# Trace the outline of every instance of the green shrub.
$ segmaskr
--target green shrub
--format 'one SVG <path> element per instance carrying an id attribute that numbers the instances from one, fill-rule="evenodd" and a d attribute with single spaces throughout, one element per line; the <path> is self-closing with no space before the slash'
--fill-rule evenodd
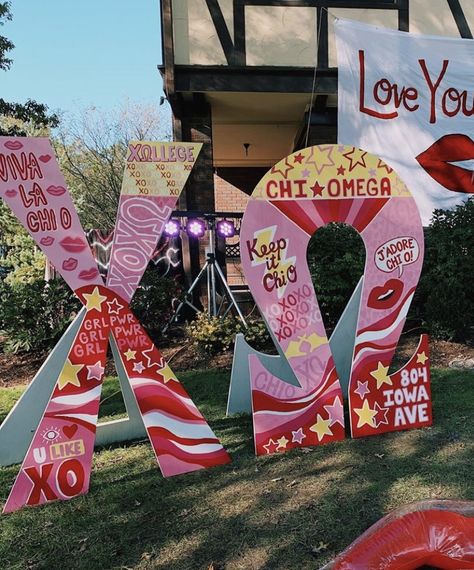
<path id="1" fill-rule="evenodd" d="M 308 246 L 308 265 L 320 308 L 326 327 L 333 329 L 337 323 L 364 270 L 365 258 L 365 248 L 361 238 L 357 231 L 348 225 L 336 223 L 331 223 L 319 229 L 312 237 Z"/>
<path id="2" fill-rule="evenodd" d="M 202 353 L 209 355 L 215 355 L 221 352 L 233 348 L 236 333 L 243 333 L 248 343 L 254 348 L 258 350 L 266 347 L 271 343 L 269 335 L 263 321 L 257 321 L 255 320 L 248 322 L 248 328 L 245 327 L 239 318 L 229 315 L 225 317 L 212 317 L 204 312 L 200 312 L 194 321 L 187 325 L 186 330 L 187 334 L 196 348 Z"/>
<path id="3" fill-rule="evenodd" d="M 426 326 L 432 335 L 439 338 L 464 342 L 474 340 L 474 206 L 474 201 L 468 200 L 465 204 L 449 211 L 435 210 L 430 226 L 425 233 L 425 258 L 423 272 L 415 301 Z"/>
<path id="4" fill-rule="evenodd" d="M 49 349 L 53 348 L 65 329 L 75 316 L 81 305 L 79 301 L 62 279 L 47 282 L 43 281 L 37 281 L 30 283 L 15 283 L 11 285 L 5 282 L 0 284 L 0 328 L 4 337 L 4 352 L 15 352 Z"/>

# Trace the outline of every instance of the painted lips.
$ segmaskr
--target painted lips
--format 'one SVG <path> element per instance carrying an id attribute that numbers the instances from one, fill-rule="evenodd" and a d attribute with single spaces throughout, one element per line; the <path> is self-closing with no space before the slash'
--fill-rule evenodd
<path id="1" fill-rule="evenodd" d="M 77 268 L 78 264 L 78 263 L 77 259 L 73 258 L 68 258 L 63 262 L 62 267 L 65 271 L 73 271 Z"/>
<path id="2" fill-rule="evenodd" d="M 81 280 L 88 281 L 92 280 L 98 276 L 98 269 L 96 268 L 92 268 L 90 269 L 81 271 L 78 276 Z"/>
<path id="3" fill-rule="evenodd" d="M 19 141 L 7 141 L 4 145 L 7 149 L 12 150 L 20 150 L 23 146 L 23 144 Z"/>
<path id="4" fill-rule="evenodd" d="M 46 246 L 51 246 L 54 242 L 55 241 L 53 237 L 51 236 L 46 236 L 42 238 L 41 237 L 40 243 L 41 245 Z"/>
<path id="5" fill-rule="evenodd" d="M 432 178 L 447 189 L 455 192 L 474 193 L 474 172 L 451 163 L 456 162 L 460 162 L 474 160 L 474 141 L 468 136 L 464 134 L 450 134 L 443 136 L 427 149 L 416 157 L 417 161 Z"/>
<path id="6" fill-rule="evenodd" d="M 79 253 L 83 251 L 88 247 L 84 240 L 79 237 L 67 237 L 59 242 L 62 248 L 67 251 L 73 253 Z"/>
<path id="7" fill-rule="evenodd" d="M 383 310 L 384 309 L 389 309 L 396 305 L 401 297 L 403 290 L 403 282 L 398 279 L 390 279 L 382 286 L 377 286 L 373 288 L 369 295 L 367 304 L 371 308 Z"/>
<path id="8" fill-rule="evenodd" d="M 50 185 L 46 190 L 49 194 L 56 197 L 58 196 L 62 196 L 66 191 L 65 187 Z"/>

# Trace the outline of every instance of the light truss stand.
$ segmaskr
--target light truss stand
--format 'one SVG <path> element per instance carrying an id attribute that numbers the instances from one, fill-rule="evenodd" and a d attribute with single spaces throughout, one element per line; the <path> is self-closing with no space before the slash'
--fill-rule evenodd
<path id="1" fill-rule="evenodd" d="M 184 295 L 183 299 L 179 304 L 169 321 L 162 330 L 164 334 L 173 322 L 176 322 L 182 310 L 187 306 L 191 307 L 196 313 L 200 310 L 192 303 L 192 292 L 205 276 L 207 285 L 207 308 L 209 316 L 220 316 L 225 317 L 233 306 L 242 322 L 246 328 L 248 326 L 236 299 L 229 286 L 215 256 L 215 238 L 214 234 L 215 222 L 211 217 L 208 221 L 210 239 L 206 262 L 193 282 Z M 217 284 L 219 280 L 224 290 L 224 294 L 218 304 Z M 225 295 L 227 296 L 228 304 L 224 312 L 222 313 L 224 307 Z"/>

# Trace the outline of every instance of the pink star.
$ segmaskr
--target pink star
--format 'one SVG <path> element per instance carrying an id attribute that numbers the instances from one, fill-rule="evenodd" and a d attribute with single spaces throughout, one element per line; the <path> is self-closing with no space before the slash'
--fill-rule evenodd
<path id="1" fill-rule="evenodd" d="M 304 438 L 306 438 L 306 436 L 303 431 L 303 428 L 301 427 L 296 431 L 292 431 L 292 442 L 295 443 L 301 444 Z"/>
<path id="2" fill-rule="evenodd" d="M 319 176 L 323 170 L 327 167 L 334 166 L 334 161 L 331 156 L 334 147 L 331 145 L 319 146 L 315 146 L 311 147 L 311 153 L 307 159 L 305 164 L 313 164 Z"/>
<path id="3" fill-rule="evenodd" d="M 358 385 L 356 390 L 354 390 L 355 393 L 359 395 L 361 399 L 364 399 L 366 394 L 370 393 L 370 389 L 368 387 L 368 381 L 362 382 L 358 381 Z"/>
<path id="4" fill-rule="evenodd" d="M 310 175 L 310 171 L 307 169 L 306 169 L 302 171 L 302 177 L 304 178 L 308 178 Z"/>
<path id="5" fill-rule="evenodd" d="M 99 381 L 100 381 L 104 372 L 105 368 L 101 365 L 101 361 L 97 361 L 94 365 L 88 365 L 87 367 L 88 371 L 87 380 L 95 379 Z"/>
<path id="6" fill-rule="evenodd" d="M 145 368 L 146 367 L 142 364 L 144 363 L 140 361 L 140 362 L 135 363 L 133 367 L 133 371 L 141 374 Z"/>
<path id="7" fill-rule="evenodd" d="M 374 169 L 369 169 L 368 172 L 370 176 L 375 177 L 376 175 L 376 170 Z"/>
<path id="8" fill-rule="evenodd" d="M 339 396 L 337 396 L 334 401 L 332 405 L 324 406 L 325 410 L 329 413 L 329 419 L 331 420 L 330 427 L 337 423 L 344 427 L 344 409 L 341 400 Z"/>

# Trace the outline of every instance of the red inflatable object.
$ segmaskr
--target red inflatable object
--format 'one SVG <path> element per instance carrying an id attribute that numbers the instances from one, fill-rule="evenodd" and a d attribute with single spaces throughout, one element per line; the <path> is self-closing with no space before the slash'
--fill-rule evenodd
<path id="1" fill-rule="evenodd" d="M 474 502 L 440 501 L 422 501 L 397 510 L 382 519 L 370 528 L 323 570 L 414 570 L 426 565 L 445 570 L 474 569 Z"/>

